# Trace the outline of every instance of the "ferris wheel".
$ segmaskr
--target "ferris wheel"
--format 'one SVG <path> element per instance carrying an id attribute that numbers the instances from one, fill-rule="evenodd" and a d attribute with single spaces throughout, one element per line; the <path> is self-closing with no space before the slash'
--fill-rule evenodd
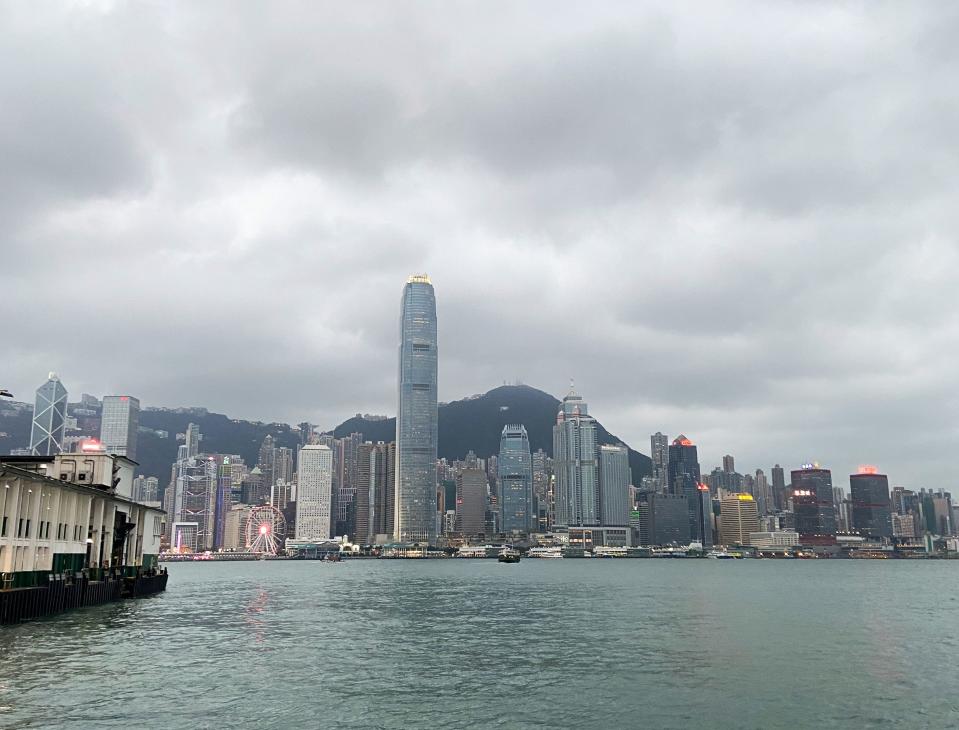
<path id="1" fill-rule="evenodd" d="M 246 541 L 248 551 L 252 553 L 277 554 L 286 536 L 286 521 L 281 511 L 269 505 L 252 506 L 247 522 Z"/>

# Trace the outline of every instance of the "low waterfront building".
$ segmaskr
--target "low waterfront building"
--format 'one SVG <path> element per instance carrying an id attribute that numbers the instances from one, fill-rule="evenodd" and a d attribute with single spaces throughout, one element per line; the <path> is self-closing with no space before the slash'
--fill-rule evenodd
<path id="1" fill-rule="evenodd" d="M 590 552 L 595 547 L 607 546 L 612 547 L 626 547 L 631 546 L 631 528 L 627 526 L 616 527 L 612 526 L 593 526 L 589 527 L 568 527 L 568 545 L 573 548 L 580 548 Z"/>
<path id="2" fill-rule="evenodd" d="M 135 463 L 125 457 L 97 452 L 48 456 L 0 457 L 0 624 L 16 621 L 80 605 L 91 605 L 119 598 L 127 592 L 162 590 L 158 582 L 139 581 L 138 576 L 154 577 L 165 524 L 163 511 L 131 500 Z M 20 590 L 42 591 L 29 598 Z"/>
<path id="3" fill-rule="evenodd" d="M 799 533 L 791 530 L 784 530 L 780 531 L 754 532 L 749 533 L 749 544 L 759 549 L 778 549 L 795 546 L 799 544 Z"/>

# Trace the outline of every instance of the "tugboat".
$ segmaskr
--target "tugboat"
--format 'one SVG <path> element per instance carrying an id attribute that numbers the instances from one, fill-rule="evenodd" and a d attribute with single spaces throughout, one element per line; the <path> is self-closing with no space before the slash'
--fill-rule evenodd
<path id="1" fill-rule="evenodd" d="M 498 562 L 505 563 L 520 563 L 520 553 L 516 550 L 512 548 L 506 547 L 498 554 Z"/>

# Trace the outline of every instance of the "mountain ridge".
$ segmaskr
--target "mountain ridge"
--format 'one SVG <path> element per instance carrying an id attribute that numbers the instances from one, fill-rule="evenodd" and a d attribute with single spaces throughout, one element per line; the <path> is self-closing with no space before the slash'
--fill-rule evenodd
<path id="1" fill-rule="evenodd" d="M 552 454 L 552 429 L 560 401 L 550 394 L 527 385 L 508 385 L 494 388 L 486 393 L 439 405 L 439 456 L 450 460 L 463 458 L 471 448 L 482 459 L 498 453 L 501 430 L 505 424 L 521 423 L 526 427 L 533 452 L 540 448 Z M 238 454 L 251 468 L 256 462 L 260 445 L 266 435 L 272 435 L 277 445 L 295 449 L 302 439 L 298 425 L 233 419 L 197 406 L 193 408 L 154 408 L 141 410 L 140 426 L 148 431 L 139 432 L 137 460 L 140 465 L 137 473 L 158 478 L 162 489 L 166 486 L 177 451 L 176 434 L 183 433 L 190 422 L 197 423 L 203 438 L 200 449 L 208 453 Z M 0 451 L 8 453 L 29 443 L 32 408 L 7 402 L 0 405 Z M 395 418 L 372 420 L 354 416 L 331 429 L 338 438 L 353 432 L 361 432 L 368 441 L 392 441 L 395 437 Z M 634 484 L 652 472 L 649 457 L 630 448 L 630 462 Z M 598 441 L 604 444 L 622 443 L 597 421 Z M 157 432 L 167 432 L 166 438 Z"/>

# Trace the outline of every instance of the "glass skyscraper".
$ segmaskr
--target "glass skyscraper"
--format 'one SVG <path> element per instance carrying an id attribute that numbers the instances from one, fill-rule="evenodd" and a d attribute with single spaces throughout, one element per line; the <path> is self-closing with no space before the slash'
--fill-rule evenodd
<path id="1" fill-rule="evenodd" d="M 436 467 L 438 433 L 437 388 L 437 321 L 434 289 L 427 275 L 415 275 L 410 277 L 404 289 L 401 303 L 398 398 L 396 444 L 397 444 L 394 517 L 394 538 L 400 542 L 426 542 L 435 545 L 436 531 Z"/>
<path id="2" fill-rule="evenodd" d="M 879 474 L 875 467 L 863 466 L 858 473 L 850 476 L 850 491 L 852 506 L 852 527 L 866 536 L 881 538 L 892 538 L 892 523 L 888 479 L 886 475 Z"/>
<path id="3" fill-rule="evenodd" d="M 527 532 L 534 526 L 534 511 L 532 481 L 532 459 L 527 431 L 523 425 L 506 425 L 502 432 L 497 464 L 499 485 L 500 530 L 505 533 L 514 531 Z"/>
<path id="4" fill-rule="evenodd" d="M 47 381 L 37 389 L 31 431 L 30 448 L 33 455 L 50 456 L 62 452 L 67 410 L 67 390 L 60 381 L 56 373 L 50 372 Z"/>
<path id="5" fill-rule="evenodd" d="M 792 493 L 795 528 L 803 542 L 825 541 L 834 543 L 837 530 L 837 524 L 831 476 L 831 470 L 820 468 L 818 464 L 806 464 L 800 469 L 791 471 Z"/>

